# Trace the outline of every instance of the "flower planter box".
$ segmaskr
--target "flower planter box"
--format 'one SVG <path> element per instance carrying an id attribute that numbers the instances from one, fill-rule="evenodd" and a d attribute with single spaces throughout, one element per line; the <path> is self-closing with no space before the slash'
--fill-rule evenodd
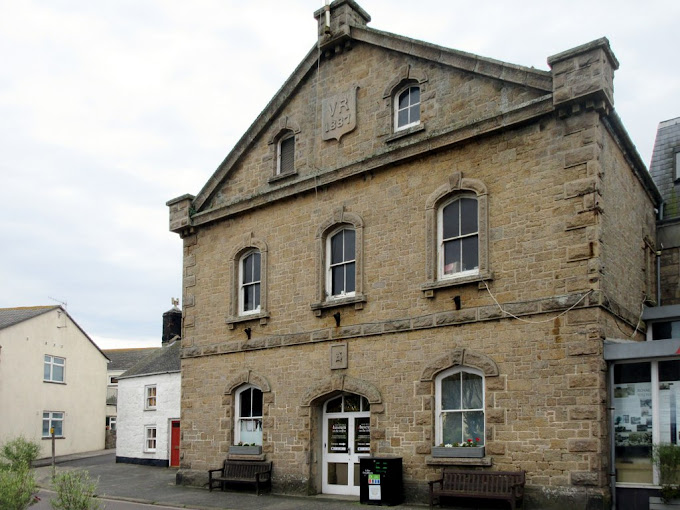
<path id="1" fill-rule="evenodd" d="M 260 455 L 262 451 L 262 445 L 251 446 L 235 445 L 229 447 L 229 453 L 233 455 Z"/>
<path id="2" fill-rule="evenodd" d="M 436 457 L 440 458 L 444 457 L 461 458 L 483 458 L 485 455 L 485 447 L 473 447 L 432 447 L 431 453 L 432 457 Z"/>

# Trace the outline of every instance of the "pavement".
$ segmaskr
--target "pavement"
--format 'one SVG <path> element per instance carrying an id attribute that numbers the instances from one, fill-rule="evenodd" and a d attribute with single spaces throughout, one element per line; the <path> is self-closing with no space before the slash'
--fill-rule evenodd
<path id="1" fill-rule="evenodd" d="M 254 489 L 248 488 L 211 492 L 204 488 L 175 485 L 176 469 L 118 463 L 115 462 L 115 450 L 105 450 L 56 458 L 56 473 L 66 470 L 83 469 L 88 471 L 91 479 L 98 479 L 97 497 L 106 502 L 106 509 L 115 510 L 142 508 L 128 503 L 152 505 L 159 510 L 163 507 L 203 510 L 228 509 L 239 510 L 335 510 L 372 508 L 366 505 L 361 505 L 357 498 L 324 495 L 316 496 L 291 496 L 265 493 L 259 496 L 254 494 Z M 34 463 L 37 483 L 41 487 L 40 496 L 43 500 L 48 499 L 53 495 L 51 482 L 52 478 L 51 459 Z M 395 507 L 401 510 L 422 510 L 425 505 L 399 505 Z M 47 503 L 43 501 L 44 508 L 48 508 Z"/>

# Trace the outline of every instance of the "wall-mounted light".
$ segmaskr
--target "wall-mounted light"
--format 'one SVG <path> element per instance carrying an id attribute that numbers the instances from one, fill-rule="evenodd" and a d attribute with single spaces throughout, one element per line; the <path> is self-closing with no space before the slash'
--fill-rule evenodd
<path id="1" fill-rule="evenodd" d="M 247 338 L 249 341 L 251 338 L 252 329 L 249 327 L 248 327 L 244 329 L 245 334 L 246 332 Z"/>
<path id="2" fill-rule="evenodd" d="M 336 312 L 333 316 L 335 320 L 336 324 L 336 327 L 339 327 L 340 325 L 341 316 L 340 312 Z"/>
<path id="3" fill-rule="evenodd" d="M 453 300 L 454 302 L 455 308 L 456 310 L 460 310 L 461 308 L 461 297 L 459 296 L 454 296 Z"/>

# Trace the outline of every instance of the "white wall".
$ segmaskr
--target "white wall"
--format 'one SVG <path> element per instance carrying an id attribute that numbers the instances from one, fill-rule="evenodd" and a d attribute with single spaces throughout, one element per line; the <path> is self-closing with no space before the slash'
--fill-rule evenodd
<path id="1" fill-rule="evenodd" d="M 176 373 L 145 376 L 119 379 L 118 388 L 118 407 L 116 456 L 135 459 L 158 460 L 170 460 L 170 420 L 180 420 L 180 411 L 181 377 L 179 372 Z M 155 453 L 144 452 L 145 440 L 145 427 L 149 425 L 155 425 L 157 429 L 157 447 Z M 156 384 L 157 391 L 157 403 L 156 410 L 145 410 L 145 386 Z"/>
<path id="2" fill-rule="evenodd" d="M 56 456 L 103 449 L 105 438 L 106 380 L 107 359 L 68 316 L 60 310 L 56 309 L 33 318 L 0 330 L 0 444 L 21 435 L 41 443 L 41 457 L 51 456 L 51 441 L 42 439 L 42 412 L 47 411 L 64 412 L 63 439 L 56 439 Z M 43 382 L 44 354 L 65 358 L 64 384 Z"/>

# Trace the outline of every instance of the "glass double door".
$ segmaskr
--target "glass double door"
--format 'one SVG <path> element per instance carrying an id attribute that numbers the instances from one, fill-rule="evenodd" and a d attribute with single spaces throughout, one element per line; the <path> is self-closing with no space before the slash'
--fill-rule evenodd
<path id="1" fill-rule="evenodd" d="M 330 494 L 355 495 L 359 497 L 360 489 L 360 476 L 359 457 L 370 455 L 370 412 L 368 400 L 357 395 L 343 395 L 327 401 L 324 407 L 323 458 L 323 475 L 322 492 Z"/>

